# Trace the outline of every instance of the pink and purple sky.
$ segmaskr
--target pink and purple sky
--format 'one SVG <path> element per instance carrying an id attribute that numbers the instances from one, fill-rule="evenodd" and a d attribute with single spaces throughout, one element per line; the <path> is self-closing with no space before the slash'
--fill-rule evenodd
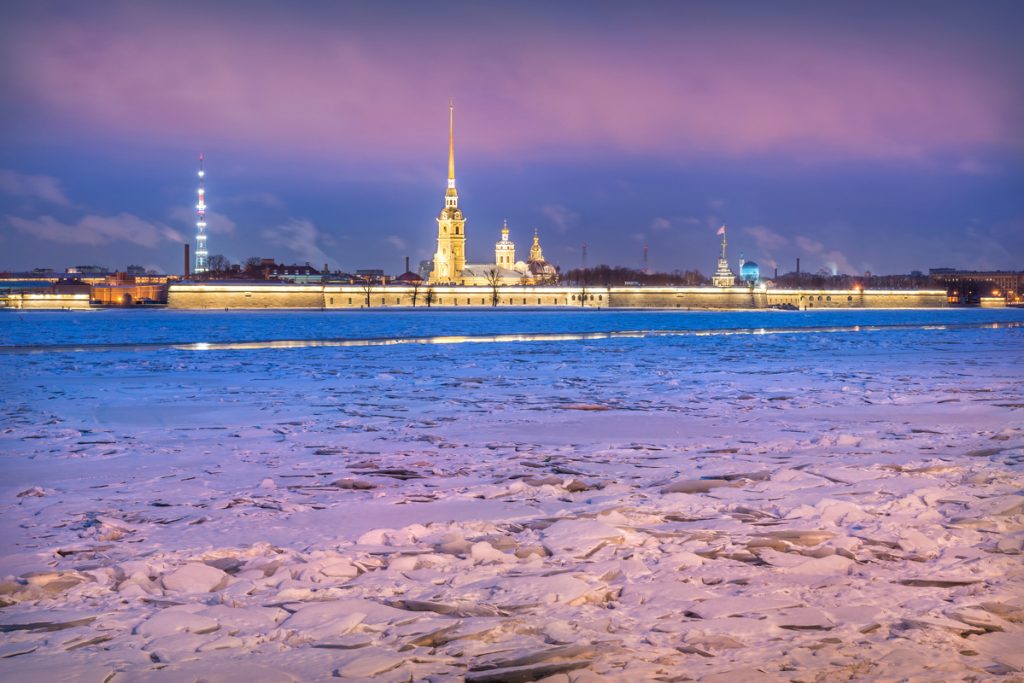
<path id="1" fill-rule="evenodd" d="M 192 240 L 196 155 L 206 153 L 211 251 L 238 261 L 256 255 L 350 270 L 378 267 L 398 273 L 407 254 L 415 262 L 432 256 L 446 170 L 448 97 L 455 97 L 457 173 L 471 260 L 490 260 L 504 219 L 524 253 L 536 226 L 549 259 L 568 269 L 580 265 L 580 244 L 587 242 L 590 262 L 638 266 L 647 243 L 653 269 L 714 269 L 717 225 L 730 226 L 730 251 L 789 272 L 800 256 L 804 270 L 903 272 L 941 266 L 993 269 L 1024 267 L 1024 3 L 609 2 L 503 3 L 15 2 L 0 7 L 0 140 L 0 270 L 92 264 L 121 268 L 131 262 L 171 272 L 180 270 L 182 240 Z"/>

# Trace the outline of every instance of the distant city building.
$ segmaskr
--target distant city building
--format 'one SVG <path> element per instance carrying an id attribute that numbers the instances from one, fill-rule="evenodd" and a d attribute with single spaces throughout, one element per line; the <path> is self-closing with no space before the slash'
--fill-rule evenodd
<path id="1" fill-rule="evenodd" d="M 90 294 L 91 290 L 91 286 L 79 277 L 67 277 L 60 279 L 52 285 L 51 289 L 54 294 Z"/>
<path id="2" fill-rule="evenodd" d="M 146 275 L 146 270 L 144 267 L 137 265 L 128 265 L 126 269 L 127 274 L 132 275 Z"/>
<path id="3" fill-rule="evenodd" d="M 105 276 L 109 273 L 109 269 L 105 267 L 92 265 L 77 265 L 79 266 L 68 267 L 65 272 L 68 274 L 83 276 Z"/>
<path id="4" fill-rule="evenodd" d="M 295 282 L 301 284 L 320 284 L 324 278 L 324 272 L 317 269 L 308 262 L 304 264 L 277 264 L 271 259 L 269 264 L 265 263 L 268 259 L 264 259 L 264 271 L 266 279 Z"/>
<path id="5" fill-rule="evenodd" d="M 405 271 L 392 281 L 394 284 L 415 285 L 421 285 L 425 280 L 423 276 L 410 270 L 410 260 L 408 255 L 405 260 Z"/>
<path id="6" fill-rule="evenodd" d="M 419 266 L 416 272 L 422 277 L 424 281 L 428 280 L 433 269 L 433 259 L 420 260 Z"/>
<path id="7" fill-rule="evenodd" d="M 928 271 L 932 281 L 946 287 L 951 303 L 977 303 L 983 298 L 1002 298 L 1009 302 L 1020 302 L 1024 297 L 1024 271 L 969 271 L 950 268 L 935 268 Z"/>
<path id="8" fill-rule="evenodd" d="M 712 282 L 715 287 L 733 287 L 735 284 L 735 276 L 731 270 L 726 257 L 726 226 L 723 225 L 718 232 L 722 237 L 721 246 L 721 253 L 716 271 L 712 278 Z"/>
<path id="9" fill-rule="evenodd" d="M 384 269 L 361 269 L 356 271 L 357 278 L 365 282 L 376 284 L 383 284 L 386 279 Z"/>

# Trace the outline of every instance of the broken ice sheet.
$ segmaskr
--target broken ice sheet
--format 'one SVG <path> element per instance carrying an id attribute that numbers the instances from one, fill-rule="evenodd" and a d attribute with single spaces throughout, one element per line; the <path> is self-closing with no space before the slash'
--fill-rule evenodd
<path id="1" fill-rule="evenodd" d="M 0 494 L 5 552 L 0 564 L 0 673 L 11 680 L 320 680 L 343 674 L 370 680 L 649 680 L 684 675 L 704 680 L 808 679 L 827 675 L 940 680 L 1019 675 L 1015 644 L 1022 638 L 1021 503 L 1024 427 L 1017 404 L 1024 404 L 1019 328 L 898 329 L 851 334 L 721 335 L 505 343 L 473 346 L 453 344 L 196 352 L 152 350 L 33 354 L 34 364 L 0 362 L 5 422 L 0 448 L 14 478 Z M 490 326 L 494 319 L 473 312 L 417 316 L 396 311 L 372 320 L 346 313 L 320 318 L 333 336 L 367 324 L 386 338 L 404 325 Z M 573 316 L 562 313 L 558 325 L 747 325 L 745 314 Z M 211 312 L 225 336 L 260 335 L 275 325 L 303 333 L 306 317 Z M 198 324 L 195 316 L 165 311 L 168 326 Z M 908 313 L 843 311 L 864 320 Z M 122 317 L 123 335 L 150 335 Z M 609 410 L 551 410 L 551 406 L 602 406 Z M 107 311 L 81 324 L 105 324 Z"/>

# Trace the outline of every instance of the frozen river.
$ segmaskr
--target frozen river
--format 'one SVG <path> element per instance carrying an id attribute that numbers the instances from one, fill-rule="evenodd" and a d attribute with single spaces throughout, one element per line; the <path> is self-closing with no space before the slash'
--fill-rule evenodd
<path id="1" fill-rule="evenodd" d="M 747 681 L 1012 678 L 1024 668 L 1017 644 L 1024 636 L 1024 310 L 806 312 L 499 311 L 233 312 L 125 311 L 0 313 L 1 464 L 0 677 L 6 680 L 159 681 L 453 680 L 621 681 L 691 679 Z"/>
<path id="2" fill-rule="evenodd" d="M 191 311 L 157 310 L 128 311 L 111 309 L 91 311 L 63 312 L 0 311 L 0 346 L 28 346 L 134 344 L 165 344 L 362 339 L 400 339 L 463 336 L 581 334 L 591 333 L 808 329 L 847 328 L 859 326 L 908 326 L 1004 324 L 1024 321 L 1024 310 L 1000 309 L 850 310 L 801 312 L 773 311 L 716 312 L 559 310 L 543 309 L 467 310 L 385 309 L 366 311 Z"/>

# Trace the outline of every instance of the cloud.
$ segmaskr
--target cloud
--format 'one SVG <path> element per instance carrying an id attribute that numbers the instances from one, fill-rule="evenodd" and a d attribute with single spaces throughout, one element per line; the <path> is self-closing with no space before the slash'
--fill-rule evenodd
<path id="1" fill-rule="evenodd" d="M 39 199 L 62 206 L 67 206 L 71 203 L 64 193 L 57 178 L 45 175 L 31 175 L 23 174 L 10 170 L 0 169 L 0 190 L 9 195 Z"/>
<path id="2" fill-rule="evenodd" d="M 19 67 L 7 71 L 3 90 L 9 99 L 47 115 L 68 117 L 70 135 L 94 132 L 192 142 L 200 130 L 205 137 L 362 160 L 388 153 L 445 153 L 446 93 L 456 90 L 456 139 L 503 161 L 599 148 L 671 156 L 682 153 L 739 156 L 779 152 L 797 159 L 915 159 L 945 151 L 1020 145 L 1018 72 L 994 62 L 1001 54 L 947 46 L 939 32 L 867 41 L 838 22 L 808 32 L 800 22 L 778 31 L 735 17 L 702 23 L 653 6 L 619 26 L 572 26 L 556 13 L 525 10 L 510 22 L 484 11 L 463 18 L 470 24 L 458 41 L 437 41 L 447 28 L 443 12 L 420 18 L 414 30 L 383 9 L 376 20 L 346 21 L 254 7 L 240 19 L 238 9 L 181 6 L 123 12 L 111 7 L 72 17 L 25 13 L 7 25 L 0 58 Z M 526 21 L 531 48 L 494 51 L 494 44 L 516 44 L 522 41 Z"/>
<path id="3" fill-rule="evenodd" d="M 289 219 L 288 223 L 263 231 L 262 236 L 271 245 L 285 249 L 298 259 L 314 264 L 329 263 L 330 259 L 317 244 L 321 237 L 320 232 L 310 220 Z"/>
<path id="4" fill-rule="evenodd" d="M 207 210 L 206 214 L 207 230 L 208 234 L 223 234 L 225 235 L 234 234 L 237 223 L 224 214 L 215 211 Z M 195 223 L 197 219 L 194 208 L 182 206 L 173 209 L 170 214 L 172 219 L 177 223 L 190 225 L 189 231 L 194 232 Z"/>
<path id="5" fill-rule="evenodd" d="M 760 249 L 767 253 L 771 253 L 789 244 L 788 238 L 764 226 L 751 226 L 743 229 L 743 232 L 753 237 L 756 243 Z"/>
<path id="6" fill-rule="evenodd" d="M 807 254 L 818 257 L 821 263 L 834 274 L 858 274 L 859 270 L 853 267 L 845 255 L 837 250 L 826 250 L 824 244 L 805 236 L 800 235 L 795 238 L 796 245 Z"/>
<path id="7" fill-rule="evenodd" d="M 8 215 L 7 222 L 14 228 L 37 238 L 62 244 L 78 244 L 94 246 L 125 242 L 152 248 L 164 241 L 181 243 L 185 241 L 183 235 L 175 229 L 161 223 L 150 222 L 131 214 L 123 213 L 114 216 L 89 215 L 82 218 L 76 223 L 65 223 L 47 215 L 34 219 L 28 219 Z"/>
<path id="8" fill-rule="evenodd" d="M 655 232 L 668 230 L 672 228 L 672 222 L 668 219 L 660 216 L 653 219 L 650 225 L 650 229 Z"/>
<path id="9" fill-rule="evenodd" d="M 408 158 L 411 150 L 444 152 L 445 94 L 456 84 L 457 139 L 472 140 L 476 149 L 507 161 L 597 145 L 623 151 L 664 155 L 687 153 L 738 156 L 772 153 L 847 159 L 919 159 L 930 153 L 1021 143 L 1016 71 L 990 68 L 985 56 L 947 48 L 938 36 L 873 42 L 868 49 L 852 49 L 855 32 L 835 26 L 812 32 L 737 25 L 734 19 L 716 24 L 657 18 L 653 8 L 641 41 L 627 39 L 636 33 L 596 25 L 567 32 L 554 15 L 529 21 L 530 49 L 494 51 L 496 41 L 518 42 L 523 34 L 518 20 L 501 23 L 486 11 L 463 19 L 483 23 L 454 43 L 435 40 L 447 26 L 441 9 L 414 30 L 396 30 L 393 20 L 322 23 L 294 12 L 285 18 L 271 10 L 246 10 L 244 28 L 224 32 L 224 26 L 238 23 L 237 11 L 185 6 L 132 12 L 96 11 L 80 17 L 23 16 L 7 29 L 3 58 L 19 65 L 4 93 L 53 114 L 76 118 L 81 128 L 194 141 L 197 131 L 221 139 L 362 159 L 392 152 Z"/>
<path id="10" fill-rule="evenodd" d="M 385 241 L 389 244 L 395 248 L 399 250 L 405 250 L 407 247 L 407 242 L 400 237 L 395 235 L 392 235 L 387 237 Z"/>
<path id="11" fill-rule="evenodd" d="M 566 232 L 575 226 L 579 218 L 579 214 L 560 204 L 546 205 L 540 208 L 541 213 L 549 219 L 558 232 L 562 233 Z"/>

